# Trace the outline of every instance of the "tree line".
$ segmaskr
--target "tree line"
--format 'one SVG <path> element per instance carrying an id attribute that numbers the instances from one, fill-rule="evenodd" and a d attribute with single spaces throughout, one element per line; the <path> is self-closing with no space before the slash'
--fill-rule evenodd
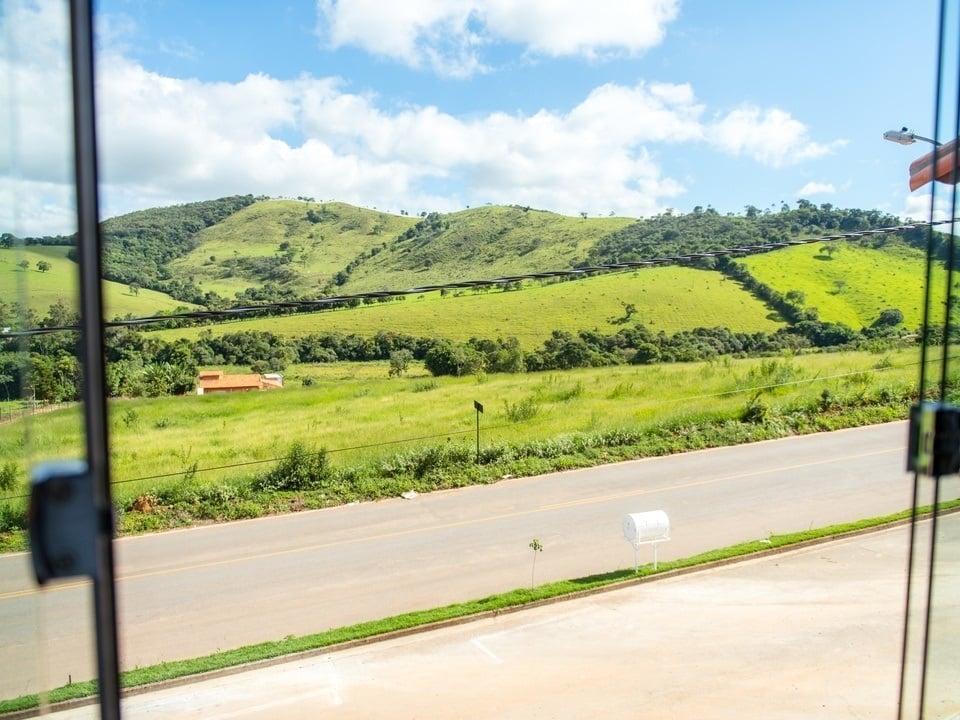
<path id="1" fill-rule="evenodd" d="M 662 257 L 720 250 L 736 247 L 786 241 L 815 235 L 872 229 L 901 224 L 898 217 L 876 210 L 865 210 L 854 208 L 838 208 L 829 203 L 817 205 L 801 198 L 794 209 L 783 203 L 778 211 L 763 210 L 748 204 L 743 214 L 721 214 L 711 207 L 696 207 L 691 213 L 679 214 L 669 211 L 644 219 L 601 238 L 590 251 L 583 265 L 636 261 Z M 927 229 L 921 228 L 864 240 L 877 245 L 889 242 L 895 237 L 916 247 L 925 248 Z M 945 236 L 938 233 L 938 243 Z"/>
<path id="2" fill-rule="evenodd" d="M 421 360 L 431 374 L 459 376 L 484 373 L 540 371 L 627 364 L 644 364 L 706 360 L 725 355 L 752 356 L 814 348 L 854 347 L 862 343 L 897 339 L 904 333 L 902 312 L 894 308 L 883 311 L 871 326 L 858 332 L 839 324 L 822 322 L 809 316 L 772 333 L 737 333 L 726 328 L 699 328 L 672 333 L 650 331 L 640 319 L 610 335 L 588 329 L 575 333 L 555 329 L 540 347 L 525 351 L 516 338 L 473 338 L 465 342 L 382 331 L 372 336 L 332 332 L 316 333 L 290 339 L 267 331 L 246 331 L 215 335 L 207 329 L 195 340 L 164 341 L 147 332 L 124 328 L 110 329 L 106 341 L 107 386 L 110 396 L 159 396 L 192 392 L 198 367 L 231 365 L 248 367 L 255 372 L 281 371 L 293 363 L 391 361 L 391 375 L 403 373 L 410 360 Z M 17 352 L 13 340 L 0 340 L 0 397 L 17 398 L 21 387 L 38 400 L 58 403 L 78 398 L 80 375 L 76 352 L 77 333 L 61 332 L 33 337 L 27 354 Z M 41 321 L 46 326 L 68 324 L 74 320 L 61 306 Z"/>

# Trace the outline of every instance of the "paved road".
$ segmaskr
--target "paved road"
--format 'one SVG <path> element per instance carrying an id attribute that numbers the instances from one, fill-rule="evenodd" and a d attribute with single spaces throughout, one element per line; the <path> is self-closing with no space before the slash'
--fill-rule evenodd
<path id="1" fill-rule="evenodd" d="M 501 720 L 608 718 L 614 720 L 691 718 L 788 720 L 894 718 L 897 706 L 908 528 L 903 527 L 832 543 L 400 639 L 281 664 L 272 667 L 125 699 L 125 717 L 179 720 L 313 719 L 409 718 Z M 929 664 L 927 718 L 956 718 L 960 708 L 955 679 L 960 622 L 955 600 L 960 589 L 960 516 L 951 515 L 941 522 L 939 610 Z M 94 720 L 96 707 L 52 715 L 58 720 Z M 918 536 L 926 546 L 931 524 L 923 523 Z"/>
<path id="2" fill-rule="evenodd" d="M 679 557 L 776 532 L 799 530 L 908 508 L 911 488 L 903 469 L 905 424 L 893 424 L 625 463 L 432 494 L 409 501 L 399 499 L 124 539 L 118 542 L 122 650 L 125 668 L 155 663 L 473 598 L 530 583 L 530 539 L 537 536 L 545 548 L 537 560 L 537 582 L 615 569 L 632 563 L 632 550 L 621 538 L 620 521 L 624 512 L 663 508 L 672 516 L 673 540 L 661 550 L 661 558 Z M 93 675 L 87 587 L 75 582 L 37 595 L 28 577 L 25 555 L 0 557 L 0 698 Z"/>

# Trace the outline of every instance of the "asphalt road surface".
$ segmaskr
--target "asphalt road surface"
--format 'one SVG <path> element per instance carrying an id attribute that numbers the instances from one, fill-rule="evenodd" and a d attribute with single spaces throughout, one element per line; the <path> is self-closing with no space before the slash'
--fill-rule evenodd
<path id="1" fill-rule="evenodd" d="M 126 718 L 227 720 L 411 718 L 516 720 L 593 718 L 663 720 L 681 718 L 792 720 L 847 720 L 896 717 L 909 528 L 892 529 L 426 633 L 325 654 L 129 698 L 122 703 Z M 960 708 L 956 679 L 960 617 L 955 603 L 960 587 L 960 515 L 950 515 L 941 520 L 937 616 L 929 658 L 925 718 L 956 718 Z M 58 720 L 94 720 L 98 709 L 89 707 L 52 715 Z M 921 523 L 917 538 L 927 547 L 931 523 Z M 916 674 L 911 674 L 907 693 L 915 698 Z M 918 665 L 919 655 L 910 655 L 909 666 Z"/>
<path id="2" fill-rule="evenodd" d="M 680 557 L 750 539 L 898 511 L 910 506 L 910 480 L 903 470 L 906 424 L 883 425 L 623 463 L 424 495 L 412 500 L 398 499 L 129 538 L 117 542 L 123 666 L 127 668 L 183 658 L 474 598 L 530 584 L 532 537 L 545 547 L 535 563 L 537 583 L 626 567 L 633 562 L 633 551 L 620 535 L 623 514 L 662 508 L 671 518 L 673 539 L 659 550 L 661 559 Z M 71 582 L 38 594 L 29 576 L 26 554 L 0 556 L 0 697 L 9 697 L 94 676 L 88 586 Z"/>

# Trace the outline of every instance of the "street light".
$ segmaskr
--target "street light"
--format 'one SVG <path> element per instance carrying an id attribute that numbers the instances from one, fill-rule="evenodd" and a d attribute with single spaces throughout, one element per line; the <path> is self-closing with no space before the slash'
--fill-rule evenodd
<path id="1" fill-rule="evenodd" d="M 907 127 L 903 127 L 899 130 L 890 130 L 883 133 L 883 139 L 903 145 L 908 145 L 913 144 L 918 140 L 927 142 L 937 146 L 942 144 L 932 139 L 922 136 L 910 131 Z"/>

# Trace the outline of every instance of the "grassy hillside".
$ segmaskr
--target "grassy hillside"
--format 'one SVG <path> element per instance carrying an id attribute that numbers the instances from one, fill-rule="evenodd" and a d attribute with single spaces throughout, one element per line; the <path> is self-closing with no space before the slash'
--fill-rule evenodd
<path id="1" fill-rule="evenodd" d="M 197 246 L 183 257 L 172 261 L 170 266 L 174 271 L 192 277 L 203 291 L 212 291 L 229 298 L 249 287 L 256 287 L 272 281 L 294 290 L 298 295 L 315 294 L 358 255 L 393 238 L 416 223 L 415 219 L 352 206 L 342 203 L 316 203 L 292 200 L 263 200 L 255 203 L 231 215 L 222 221 L 203 230 L 196 237 Z"/>
<path id="2" fill-rule="evenodd" d="M 516 291 L 441 296 L 434 292 L 400 301 L 325 312 L 249 320 L 210 326 L 215 334 L 245 330 L 266 330 L 294 337 L 324 330 L 373 335 L 382 329 L 417 335 L 464 340 L 474 337 L 516 336 L 526 348 L 536 347 L 556 329 L 572 331 L 595 329 L 614 334 L 622 325 L 616 321 L 625 317 L 624 303 L 634 304 L 637 312 L 631 322 L 641 319 L 652 329 L 670 332 L 689 328 L 723 326 L 738 331 L 774 331 L 783 323 L 771 317 L 770 310 L 736 283 L 715 272 L 683 267 L 660 267 L 630 273 L 610 274 L 581 280 L 529 287 Z M 201 327 L 156 332 L 161 338 L 195 337 L 202 331 Z"/>
<path id="3" fill-rule="evenodd" d="M 797 289 L 805 294 L 805 305 L 817 308 L 822 320 L 842 322 L 857 329 L 872 323 L 884 308 L 899 308 L 904 314 L 904 325 L 911 329 L 921 324 L 924 269 L 924 255 L 918 250 L 900 244 L 877 249 L 842 243 L 832 257 L 824 252 L 821 245 L 798 246 L 765 254 L 747 257 L 740 260 L 758 280 L 783 293 Z M 933 283 L 935 307 L 943 308 L 945 271 L 938 263 Z"/>
<path id="4" fill-rule="evenodd" d="M 69 307 L 77 307 L 78 266 L 66 256 L 70 248 L 65 246 L 29 246 L 23 249 L 0 249 L 0 299 L 12 301 L 19 299 L 21 282 L 25 284 L 29 306 L 41 314 L 56 301 L 61 300 Z M 138 295 L 133 295 L 127 285 L 105 280 L 104 285 L 107 318 L 128 314 L 149 314 L 188 305 L 161 293 L 141 288 Z M 36 268 L 39 261 L 49 262 L 52 268 L 47 272 L 41 273 Z M 30 267 L 26 272 L 17 265 L 22 260 L 29 261 Z"/>
<path id="5" fill-rule="evenodd" d="M 772 408 L 819 397 L 824 388 L 836 394 L 892 384 L 908 385 L 914 381 L 916 349 L 908 349 L 881 356 L 860 352 L 821 354 L 782 359 L 746 360 L 652 366 L 621 366 L 543 373 L 492 375 L 479 385 L 474 378 L 387 378 L 386 366 L 369 364 L 354 378 L 347 365 L 326 365 L 316 375 L 303 366 L 295 372 L 317 378 L 310 388 L 291 383 L 285 389 L 267 392 L 111 401 L 111 433 L 114 480 L 188 469 L 196 462 L 199 468 L 277 457 L 295 440 L 335 449 L 435 434 L 442 436 L 419 444 L 438 445 L 449 432 L 468 431 L 452 441 L 467 443 L 474 423 L 473 399 L 485 403 L 483 444 L 549 438 L 570 432 L 625 427 L 654 427 L 681 418 L 737 417 L 751 396 L 751 392 L 702 398 L 708 395 L 784 382 L 796 382 L 764 397 Z M 58 457 L 75 453 L 82 440 L 77 407 L 32 418 L 30 447 L 37 457 Z M 24 423 L 0 424 L 0 461 L 22 462 Z M 367 462 L 408 450 L 418 443 L 367 448 L 330 456 L 337 465 Z M 179 475 L 160 481 L 130 482 L 115 486 L 120 503 L 161 484 L 174 485 L 185 481 Z M 203 483 L 260 472 L 265 466 L 253 466 L 196 476 Z M 508 413 L 506 404 L 526 401 L 528 411 L 520 421 Z M 378 379 L 367 376 L 371 366 L 380 370 Z M 881 360 L 886 370 L 874 372 Z"/>
<path id="6" fill-rule="evenodd" d="M 417 286 L 452 280 L 495 276 L 570 267 L 584 260 L 599 238 L 636 222 L 629 218 L 581 218 L 509 206 L 487 206 L 444 215 L 430 216 L 419 223 L 410 233 L 387 246 L 382 252 L 359 263 L 351 272 L 343 290 L 350 292 Z"/>
<path id="7" fill-rule="evenodd" d="M 148 313 L 176 306 L 171 296 L 217 307 L 223 302 L 263 302 L 429 284 L 664 255 L 888 225 L 897 219 L 874 210 L 842 209 L 800 201 L 797 208 L 765 213 L 749 207 L 744 215 L 721 215 L 709 207 L 684 214 L 666 213 L 646 219 L 572 217 L 516 206 L 487 206 L 420 218 L 395 215 L 335 202 L 260 199 L 247 195 L 134 212 L 104 221 L 105 275 L 124 284 L 107 290 L 111 313 Z M 333 327 L 370 333 L 385 328 L 434 335 L 437 327 L 450 336 L 513 334 L 532 346 L 553 329 L 611 328 L 624 303 L 633 303 L 650 327 L 669 331 L 701 325 L 723 325 L 735 330 L 770 329 L 776 325 L 763 308 L 735 288 L 719 291 L 712 275 L 692 276 L 685 270 L 663 270 L 647 277 L 648 288 L 617 280 L 618 287 L 588 292 L 581 287 L 568 299 L 564 290 L 527 291 L 513 299 L 491 296 L 463 298 L 441 310 L 431 298 L 356 312 L 251 323 L 250 327 L 275 327 L 292 334 Z M 919 322 L 919 294 L 914 287 L 923 261 L 908 248 L 923 245 L 920 230 L 874 240 L 885 252 L 836 243 L 847 249 L 832 259 L 808 247 L 750 258 L 745 262 L 758 279 L 782 291 L 800 289 L 822 317 L 859 327 L 870 323 L 884 307 L 899 307 L 913 327 Z M 58 279 L 64 258 L 58 254 L 55 269 L 35 282 L 38 309 L 72 290 L 72 283 Z M 0 265 L 0 291 L 13 288 L 15 264 Z M 124 286 L 133 281 L 168 295 L 143 290 L 137 298 Z"/>

